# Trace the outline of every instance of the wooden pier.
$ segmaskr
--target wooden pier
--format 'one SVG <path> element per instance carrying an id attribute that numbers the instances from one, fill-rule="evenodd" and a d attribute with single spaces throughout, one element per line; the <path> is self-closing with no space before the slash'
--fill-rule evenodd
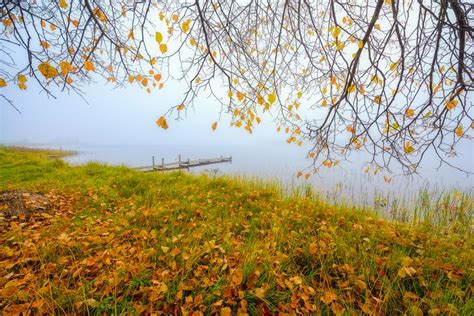
<path id="1" fill-rule="evenodd" d="M 213 164 L 229 162 L 232 163 L 232 156 L 228 157 L 224 157 L 222 156 L 218 158 L 204 159 L 191 160 L 189 159 L 185 160 L 181 160 L 181 155 L 178 156 L 178 161 L 167 163 L 166 164 L 163 157 L 161 160 L 161 164 L 156 164 L 154 155 L 152 158 L 152 165 L 148 166 L 135 167 L 134 169 L 145 172 L 160 171 L 167 171 L 185 169 L 189 170 L 190 168 L 208 165 Z"/>

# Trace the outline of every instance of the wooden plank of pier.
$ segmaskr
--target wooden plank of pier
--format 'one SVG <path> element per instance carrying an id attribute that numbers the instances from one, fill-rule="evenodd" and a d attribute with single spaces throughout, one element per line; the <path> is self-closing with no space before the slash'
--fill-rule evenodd
<path id="1" fill-rule="evenodd" d="M 224 157 L 205 159 L 190 160 L 182 161 L 180 155 L 177 162 L 164 163 L 164 158 L 162 158 L 161 164 L 155 164 L 155 160 L 153 155 L 152 160 L 152 166 L 147 166 L 135 167 L 134 169 L 145 172 L 160 171 L 167 171 L 185 169 L 189 170 L 190 168 L 202 166 L 219 163 L 232 162 L 232 156 L 228 157 Z"/>

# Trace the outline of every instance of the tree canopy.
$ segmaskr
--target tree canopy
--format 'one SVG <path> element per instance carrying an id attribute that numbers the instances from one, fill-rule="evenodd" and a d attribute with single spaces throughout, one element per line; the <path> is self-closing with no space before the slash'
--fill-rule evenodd
<path id="1" fill-rule="evenodd" d="M 405 173 L 414 173 L 427 154 L 436 155 L 440 162 L 458 168 L 450 160 L 459 141 L 473 138 L 469 134 L 474 127 L 472 98 L 473 74 L 474 9 L 470 1 L 454 0 L 427 1 L 419 0 L 387 0 L 367 1 L 345 0 L 230 1 L 210 0 L 181 1 L 71 0 L 47 1 L 5 1 L 0 6 L 3 28 L 0 32 L 0 96 L 14 107 L 10 97 L 2 92 L 1 87 L 17 85 L 19 89 L 27 89 L 29 80 L 34 80 L 51 96 L 63 89 L 82 94 L 81 88 L 95 77 L 102 77 L 119 86 L 139 84 L 147 91 L 165 88 L 166 80 L 180 79 L 187 88 L 180 104 L 170 104 L 166 112 L 158 114 L 157 125 L 165 129 L 172 125 L 170 119 L 181 119 L 198 95 L 211 95 L 222 106 L 217 110 L 232 117 L 231 125 L 251 132 L 265 118 L 275 121 L 278 131 L 285 134 L 288 143 L 312 145 L 307 157 L 312 158 L 313 164 L 298 174 L 307 177 L 321 168 L 331 168 L 358 150 L 369 154 L 367 161 L 375 168 L 389 170 L 394 165 L 401 166 Z M 209 122 L 213 130 L 217 128 L 218 122 Z"/>

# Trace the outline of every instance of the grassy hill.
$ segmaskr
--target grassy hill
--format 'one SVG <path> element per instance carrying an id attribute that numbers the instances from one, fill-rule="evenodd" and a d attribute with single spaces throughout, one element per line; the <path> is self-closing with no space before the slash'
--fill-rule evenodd
<path id="1" fill-rule="evenodd" d="M 447 231 L 424 225 L 411 225 L 385 220 L 366 210 L 331 206 L 318 199 L 311 191 L 292 196 L 283 194 L 274 185 L 222 177 L 214 178 L 183 173 L 140 173 L 124 167 L 113 167 L 94 163 L 73 167 L 51 156 L 54 152 L 4 148 L 0 149 L 0 314 L 31 313 L 134 314 L 145 313 L 199 315 L 216 313 L 221 315 L 318 314 L 352 315 L 357 314 L 474 315 L 474 240 L 472 236 L 472 218 L 462 229 Z"/>

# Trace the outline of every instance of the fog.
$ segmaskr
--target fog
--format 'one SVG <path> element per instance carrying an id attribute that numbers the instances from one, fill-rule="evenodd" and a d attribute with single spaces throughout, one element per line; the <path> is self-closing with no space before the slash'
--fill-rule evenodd
<path id="1" fill-rule="evenodd" d="M 121 88 L 102 82 L 97 82 L 83 88 L 84 99 L 77 94 L 65 92 L 55 92 L 56 98 L 49 97 L 30 81 L 27 90 L 22 92 L 12 84 L 1 91 L 13 100 L 21 114 L 3 100 L 0 109 L 0 143 L 8 145 L 35 146 L 78 150 L 80 154 L 68 160 L 72 163 L 83 163 L 93 160 L 107 163 L 134 166 L 150 164 L 152 154 L 159 161 L 164 157 L 166 161 L 175 160 L 180 153 L 183 159 L 206 158 L 223 155 L 233 155 L 233 165 L 216 165 L 209 167 L 220 172 L 275 179 L 287 183 L 306 183 L 295 177 L 297 171 L 308 166 L 310 162 L 305 159 L 307 148 L 287 144 L 284 134 L 278 133 L 270 115 L 263 116 L 261 124 L 250 134 L 243 129 L 230 128 L 230 115 L 221 112 L 220 104 L 211 97 L 200 95 L 183 120 L 168 119 L 169 129 L 164 130 L 156 126 L 155 120 L 170 107 L 180 103 L 186 86 L 177 82 L 167 82 L 164 89 L 150 94 L 136 86 Z M 420 176 L 406 178 L 395 173 L 363 174 L 363 155 L 357 155 L 349 162 L 342 163 L 340 167 L 323 171 L 308 181 L 320 190 L 333 191 L 334 187 L 344 183 L 347 187 L 345 194 L 371 197 L 373 191 L 383 191 L 399 193 L 401 188 L 410 193 L 427 186 L 438 188 L 456 188 L 473 191 L 473 178 L 448 166 L 435 171 L 438 160 L 427 155 Z M 458 166 L 473 171 L 474 152 L 471 144 L 466 140 L 458 148 L 459 156 L 452 159 Z M 383 175 L 388 175 L 394 179 L 389 184 L 383 181 Z M 210 125 L 218 120 L 218 128 L 214 133 Z"/>

